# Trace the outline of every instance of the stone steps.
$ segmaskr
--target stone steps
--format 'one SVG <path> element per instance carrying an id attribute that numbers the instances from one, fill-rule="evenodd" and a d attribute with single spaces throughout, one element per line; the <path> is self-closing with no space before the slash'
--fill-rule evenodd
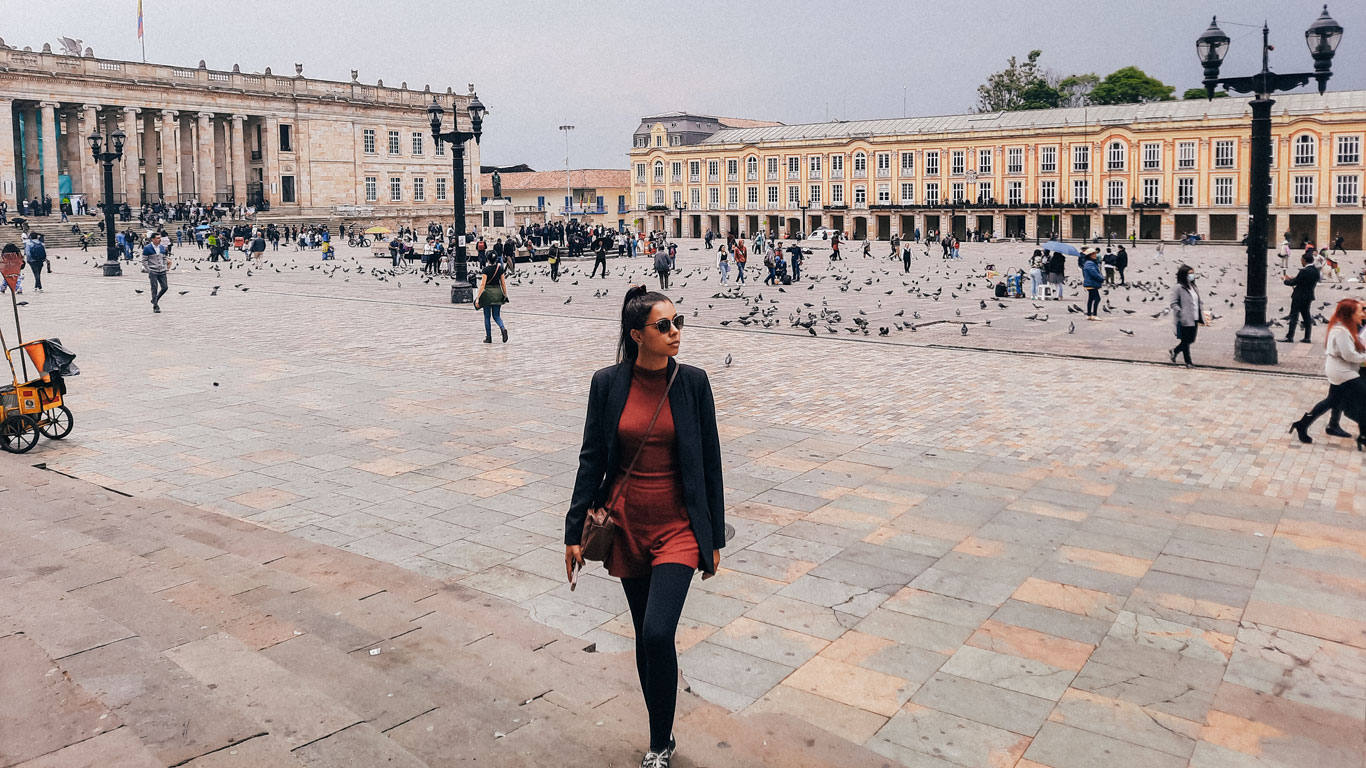
<path id="1" fill-rule="evenodd" d="M 635 765 L 646 726 L 631 657 L 585 652 L 584 643 L 532 621 L 515 605 L 390 565 L 169 501 L 128 498 L 25 465 L 19 456 L 0 458 L 0 587 L 0 688 L 12 693 L 0 700 L 0 768 L 98 765 L 293 768 L 297 766 Z M 787 717 L 742 718 L 683 693 L 679 700 L 680 766 L 882 766 L 886 760 Z"/>

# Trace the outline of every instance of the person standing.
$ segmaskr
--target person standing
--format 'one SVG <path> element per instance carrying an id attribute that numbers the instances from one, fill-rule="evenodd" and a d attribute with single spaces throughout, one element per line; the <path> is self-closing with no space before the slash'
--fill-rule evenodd
<path id="1" fill-rule="evenodd" d="M 1349 298 L 1340 300 L 1328 324 L 1325 347 L 1325 375 L 1329 383 L 1329 390 L 1326 398 L 1315 405 L 1313 409 L 1291 425 L 1289 431 L 1296 434 L 1302 443 L 1313 443 L 1306 430 L 1323 414 L 1332 409 L 1334 417 L 1347 405 L 1346 398 L 1361 396 L 1360 378 L 1361 366 L 1366 363 L 1366 346 L 1360 337 L 1360 327 L 1366 320 L 1366 310 L 1358 300 Z M 1333 436 L 1351 437 L 1336 423 L 1331 420 L 1326 433 Z M 1358 450 L 1366 450 L 1366 436 L 1359 436 L 1356 441 Z"/>
<path id="2" fill-rule="evenodd" d="M 627 291 L 622 310 L 617 364 L 596 371 L 591 381 L 579 466 L 565 522 L 565 568 L 572 589 L 584 560 L 584 528 L 590 509 L 608 509 L 616 525 L 604 561 L 608 574 L 621 580 L 634 625 L 636 665 L 648 716 L 649 745 L 640 765 L 647 768 L 667 768 L 678 747 L 673 728 L 679 682 L 675 634 L 690 585 L 698 569 L 704 580 L 716 575 L 725 541 L 723 468 L 713 393 L 705 370 L 676 362 L 684 319 L 666 296 L 636 285 Z"/>
<path id="3" fill-rule="evenodd" d="M 900 255 L 901 245 L 901 240 L 899 234 L 896 234 L 892 236 L 890 243 L 891 250 L 890 251 L 890 257 L 894 259 Z"/>
<path id="4" fill-rule="evenodd" d="M 474 308 L 483 310 L 484 323 L 486 332 L 484 343 L 491 343 L 491 329 L 494 322 L 499 326 L 504 344 L 508 341 L 508 332 L 501 317 L 501 306 L 508 302 L 505 277 L 505 269 L 502 263 L 495 259 L 489 261 L 482 271 L 479 286 L 475 293 Z"/>
<path id="5" fill-rule="evenodd" d="M 1193 367 L 1189 349 L 1196 339 L 1198 325 L 1204 325 L 1202 303 L 1194 281 L 1191 277 L 1192 267 L 1183 264 L 1176 273 L 1177 285 L 1173 287 L 1169 300 L 1169 306 L 1172 312 L 1176 335 L 1179 341 L 1178 345 L 1170 351 L 1169 358 L 1175 365 L 1177 354 L 1183 354 L 1186 368 Z"/>
<path id="6" fill-rule="evenodd" d="M 1066 256 L 1060 251 L 1053 251 L 1047 262 L 1048 283 L 1052 286 L 1055 300 L 1062 300 L 1065 292 L 1065 272 Z"/>
<path id="7" fill-rule="evenodd" d="M 1083 286 L 1087 292 L 1086 315 L 1088 321 L 1099 321 L 1098 313 L 1100 304 L 1100 289 L 1104 282 L 1097 259 L 1098 250 L 1093 250 L 1088 253 L 1082 269 L 1083 275 Z"/>
<path id="8" fill-rule="evenodd" d="M 908 274 L 912 259 L 911 246 L 911 242 L 903 242 L 900 247 L 900 254 L 903 266 L 903 273 Z M 795 271 L 795 264 L 794 266 L 794 273 Z"/>
<path id="9" fill-rule="evenodd" d="M 1313 265 L 1313 256 L 1307 252 L 1302 255 L 1302 267 L 1294 278 L 1283 276 L 1282 280 L 1285 285 L 1292 287 L 1291 308 L 1287 335 L 1280 341 L 1293 343 L 1297 322 L 1302 320 L 1304 332 L 1303 343 L 1310 343 L 1312 320 L 1310 314 L 1311 307 L 1315 297 L 1315 288 L 1321 277 L 1320 270 Z"/>
<path id="10" fill-rule="evenodd" d="M 547 260 L 550 267 L 550 276 L 553 282 L 558 282 L 559 270 L 560 253 L 558 244 L 552 241 L 547 252 Z"/>
<path id="11" fill-rule="evenodd" d="M 776 271 L 776 260 L 772 252 L 765 255 L 763 263 L 767 271 L 767 275 L 762 282 L 767 285 L 775 285 Z"/>
<path id="12" fill-rule="evenodd" d="M 1125 278 L 1125 271 L 1128 265 L 1128 252 L 1123 245 L 1120 245 L 1115 256 L 1115 268 L 1119 275 L 1119 285 L 1127 285 Z"/>
<path id="13" fill-rule="evenodd" d="M 729 265 L 728 256 L 725 244 L 719 245 L 717 250 L 718 258 L 718 269 L 720 273 L 720 284 L 725 286 L 729 272 Z"/>
<path id="14" fill-rule="evenodd" d="M 734 253 L 736 281 L 737 286 L 746 282 L 746 270 L 748 254 L 743 241 L 737 241 Z M 761 250 L 755 252 L 762 252 Z"/>
<path id="15" fill-rule="evenodd" d="M 167 272 L 170 266 L 168 247 L 161 242 L 161 234 L 153 231 L 149 243 L 142 249 L 142 258 L 143 266 L 149 277 L 151 292 L 151 301 L 154 313 L 160 313 L 159 301 L 168 290 Z"/>
<path id="16" fill-rule="evenodd" d="M 266 252 L 266 240 L 259 231 L 252 241 L 250 247 L 251 256 L 258 265 Z"/>
<path id="17" fill-rule="evenodd" d="M 598 274 L 599 267 L 601 270 L 601 275 L 604 280 L 607 276 L 606 252 L 602 244 L 594 245 L 594 252 L 595 260 L 594 265 L 590 274 L 590 279 Z"/>
<path id="18" fill-rule="evenodd" d="M 1041 286 L 1045 280 L 1044 273 L 1044 268 L 1048 262 L 1044 251 L 1036 248 L 1030 260 L 1030 277 L 1031 285 L 1030 298 L 1035 300 L 1039 299 Z"/>
<path id="19" fill-rule="evenodd" d="M 798 241 L 793 241 L 791 245 L 787 249 L 790 256 L 790 260 L 792 267 L 792 281 L 795 283 L 800 281 L 801 265 L 804 260 L 804 254 Z"/>
<path id="20" fill-rule="evenodd" d="M 34 287 L 37 292 L 43 292 L 42 275 L 45 264 L 50 268 L 44 242 L 41 234 L 35 234 L 30 240 L 26 256 L 26 260 L 34 276 Z"/>
<path id="21" fill-rule="evenodd" d="M 661 292 L 669 289 L 669 278 L 671 263 L 667 251 L 660 249 L 654 254 L 653 261 L 653 266 L 659 280 Z"/>
<path id="22" fill-rule="evenodd" d="M 1116 285 L 1115 278 L 1117 263 L 1117 255 L 1108 248 L 1103 258 L 1104 272 L 1104 284 L 1112 287 Z"/>

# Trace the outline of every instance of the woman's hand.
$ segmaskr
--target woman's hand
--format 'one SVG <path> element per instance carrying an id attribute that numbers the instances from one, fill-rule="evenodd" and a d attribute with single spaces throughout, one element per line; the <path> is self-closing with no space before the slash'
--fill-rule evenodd
<path id="1" fill-rule="evenodd" d="M 713 552 L 713 571 L 709 573 L 704 572 L 702 576 L 702 580 L 706 580 L 712 578 L 719 570 L 719 565 L 721 557 L 721 553 L 719 549 L 715 549 Z"/>
<path id="2" fill-rule="evenodd" d="M 582 547 L 579 545 L 566 545 L 565 551 L 566 573 L 568 581 L 573 582 L 574 580 L 573 574 L 576 567 L 582 569 L 584 562 L 582 554 Z"/>

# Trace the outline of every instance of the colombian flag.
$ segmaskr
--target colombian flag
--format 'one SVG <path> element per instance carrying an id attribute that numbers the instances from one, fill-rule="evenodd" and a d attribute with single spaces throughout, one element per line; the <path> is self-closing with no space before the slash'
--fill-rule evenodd
<path id="1" fill-rule="evenodd" d="M 139 0 L 138 5 L 138 35 L 139 39 L 143 39 L 143 17 L 142 0 Z"/>

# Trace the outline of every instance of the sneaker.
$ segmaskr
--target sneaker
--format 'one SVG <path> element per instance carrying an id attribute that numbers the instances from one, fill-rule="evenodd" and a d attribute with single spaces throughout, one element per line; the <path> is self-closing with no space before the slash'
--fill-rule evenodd
<path id="1" fill-rule="evenodd" d="M 669 768 L 670 764 L 671 758 L 676 751 L 676 741 L 673 735 L 671 735 L 668 746 L 663 750 L 659 752 L 649 751 L 643 758 L 641 764 L 641 768 Z"/>
<path id="2" fill-rule="evenodd" d="M 159 307 L 158 306 L 154 306 L 153 308 L 153 312 L 156 313 L 161 313 L 161 311 Z"/>

